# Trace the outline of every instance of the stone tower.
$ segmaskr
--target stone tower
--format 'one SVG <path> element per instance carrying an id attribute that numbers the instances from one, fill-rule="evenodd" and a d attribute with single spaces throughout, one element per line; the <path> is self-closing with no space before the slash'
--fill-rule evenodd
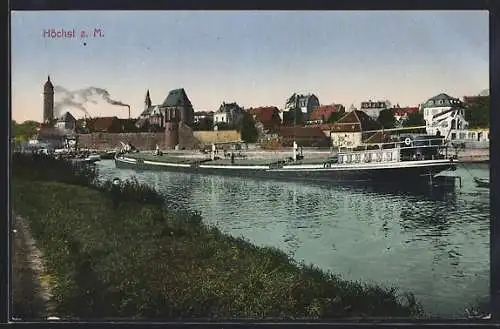
<path id="1" fill-rule="evenodd" d="M 50 76 L 48 76 L 48 79 L 44 85 L 43 98 L 43 123 L 52 123 L 54 119 L 54 88 L 50 80 Z"/>
<path id="2" fill-rule="evenodd" d="M 148 88 L 145 100 L 145 108 L 144 108 L 145 110 L 151 107 L 152 105 L 151 99 L 150 96 L 149 90 Z"/>

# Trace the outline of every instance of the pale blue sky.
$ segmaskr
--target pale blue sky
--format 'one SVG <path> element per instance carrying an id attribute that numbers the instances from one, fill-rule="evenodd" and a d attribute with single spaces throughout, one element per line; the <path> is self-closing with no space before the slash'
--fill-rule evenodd
<path id="1" fill-rule="evenodd" d="M 363 12 L 307 11 L 194 11 L 62 12 L 12 12 L 12 101 L 13 119 L 21 121 L 28 119 L 42 120 L 42 87 L 49 73 L 54 84 L 72 90 L 93 86 L 107 89 L 113 98 L 132 105 L 132 115 L 137 116 L 143 108 L 145 92 L 149 87 L 153 103 L 161 103 L 171 89 L 184 87 L 196 110 L 215 110 L 223 102 L 235 101 L 245 107 L 271 105 L 283 107 L 286 98 L 294 92 L 312 92 L 318 96 L 322 104 L 341 103 L 347 106 L 366 100 L 388 99 L 394 104 L 414 106 L 443 91 L 457 97 L 478 93 L 489 86 L 489 43 L 487 11 L 367 11 Z M 100 103 L 88 105 L 91 115 L 127 115 L 126 109 Z M 52 28 L 70 30 L 74 28 L 77 33 L 76 39 L 47 39 L 42 36 L 43 30 Z M 78 31 L 100 28 L 104 31 L 104 38 L 89 38 L 85 47 Z M 77 117 L 83 116 L 78 110 L 70 110 Z"/>

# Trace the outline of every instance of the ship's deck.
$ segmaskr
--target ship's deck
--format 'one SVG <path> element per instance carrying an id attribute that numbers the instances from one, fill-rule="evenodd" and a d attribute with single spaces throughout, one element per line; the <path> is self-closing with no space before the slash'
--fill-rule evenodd
<path id="1" fill-rule="evenodd" d="M 159 155 L 140 153 L 130 153 L 125 156 L 128 158 L 139 159 L 164 163 L 187 164 L 191 164 L 203 160 L 204 164 L 218 165 L 245 166 L 249 166 L 253 165 L 256 166 L 267 165 L 279 161 L 283 161 L 286 159 L 255 159 L 235 158 L 233 164 L 230 158 L 219 159 L 211 161 L 206 161 L 209 157 L 203 158 L 204 157 L 194 158 L 188 158 L 167 154 Z M 298 161 L 292 164 L 320 164 L 329 159 L 326 157 L 324 158 L 306 158 Z"/>

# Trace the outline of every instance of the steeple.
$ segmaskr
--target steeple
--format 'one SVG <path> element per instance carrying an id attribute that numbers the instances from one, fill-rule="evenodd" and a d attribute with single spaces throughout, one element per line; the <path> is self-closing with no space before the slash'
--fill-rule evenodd
<path id="1" fill-rule="evenodd" d="M 50 79 L 50 75 L 49 75 L 47 80 L 45 84 L 44 85 L 44 91 L 50 93 L 52 92 L 53 94 L 53 88 L 54 88 L 52 84 Z"/>
<path id="2" fill-rule="evenodd" d="M 152 106 L 152 104 L 150 96 L 149 89 L 148 89 L 146 94 L 145 101 L 145 109 L 146 109 Z"/>

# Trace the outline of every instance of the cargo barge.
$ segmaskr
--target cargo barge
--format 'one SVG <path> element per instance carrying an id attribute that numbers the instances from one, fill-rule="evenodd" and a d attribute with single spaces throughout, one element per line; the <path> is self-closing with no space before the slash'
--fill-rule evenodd
<path id="1" fill-rule="evenodd" d="M 223 159 L 216 157 L 216 151 L 214 145 L 209 158 L 201 159 L 187 159 L 166 154 L 166 155 L 123 152 L 117 153 L 115 160 L 116 167 L 140 170 L 157 170 L 217 175 L 227 175 L 243 177 L 311 181 L 315 180 L 353 183 L 368 182 L 408 184 L 434 184 L 437 180 L 436 175 L 448 171 L 456 170 L 456 160 L 447 157 L 447 146 L 443 139 L 439 137 L 420 136 L 414 139 L 407 137 L 393 142 L 374 145 L 365 145 L 361 147 L 340 149 L 332 156 L 321 159 L 308 159 L 298 154 L 298 149 L 294 142 L 293 156 L 275 161 L 247 159 L 236 159 L 233 153 L 230 159 Z"/>

